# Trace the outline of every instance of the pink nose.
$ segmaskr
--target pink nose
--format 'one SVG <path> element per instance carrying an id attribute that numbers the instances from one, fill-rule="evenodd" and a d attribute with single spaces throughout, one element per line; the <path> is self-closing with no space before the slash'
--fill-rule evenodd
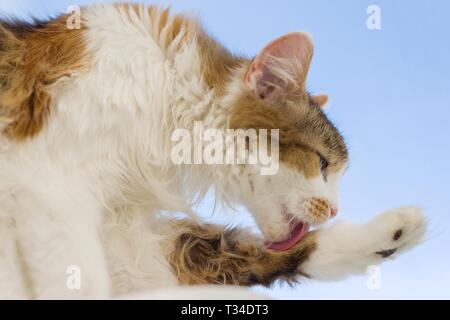
<path id="1" fill-rule="evenodd" d="M 337 215 L 338 211 L 337 209 L 331 209 L 331 218 L 333 218 Z"/>

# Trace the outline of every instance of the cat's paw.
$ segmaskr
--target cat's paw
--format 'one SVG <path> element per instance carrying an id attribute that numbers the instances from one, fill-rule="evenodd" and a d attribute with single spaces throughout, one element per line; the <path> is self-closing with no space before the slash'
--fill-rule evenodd
<path id="1" fill-rule="evenodd" d="M 399 253 L 415 246 L 421 241 L 426 231 L 427 223 L 425 217 L 420 209 L 415 207 L 402 207 L 404 208 L 393 209 L 377 217 L 367 226 L 369 229 L 368 231 L 374 241 L 374 250 L 373 254 L 383 259 L 391 258 Z"/>
<path id="2" fill-rule="evenodd" d="M 420 243 L 426 231 L 426 220 L 421 210 L 414 207 L 405 207 L 392 210 L 378 216 L 369 223 L 362 225 L 354 225 L 343 222 L 336 223 L 330 227 L 319 230 L 316 234 L 316 249 L 301 267 L 301 271 L 312 278 L 324 280 L 338 280 L 352 274 L 365 274 L 369 266 L 377 265 Z"/>

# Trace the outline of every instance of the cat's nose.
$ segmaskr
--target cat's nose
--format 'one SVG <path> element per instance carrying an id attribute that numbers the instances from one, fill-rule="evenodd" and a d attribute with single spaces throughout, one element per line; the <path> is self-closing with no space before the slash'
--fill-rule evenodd
<path id="1" fill-rule="evenodd" d="M 336 209 L 332 208 L 331 211 L 331 218 L 333 218 L 337 215 L 338 211 L 338 209 Z"/>

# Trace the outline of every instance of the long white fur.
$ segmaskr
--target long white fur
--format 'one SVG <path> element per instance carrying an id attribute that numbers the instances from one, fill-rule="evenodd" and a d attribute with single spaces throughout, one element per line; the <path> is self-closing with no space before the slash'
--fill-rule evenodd
<path id="1" fill-rule="evenodd" d="M 139 14 L 114 5 L 98 5 L 85 10 L 83 18 L 86 23 L 88 52 L 92 58 L 91 69 L 57 83 L 53 89 L 55 109 L 47 126 L 36 138 L 21 144 L 13 144 L 5 140 L 0 140 L 0 296 L 22 298 L 108 298 L 151 288 L 176 286 L 177 282 L 165 258 L 165 237 L 157 215 L 162 211 L 193 213 L 191 208 L 196 196 L 202 196 L 213 185 L 219 198 L 231 203 L 242 202 L 250 208 L 266 237 L 277 237 L 284 232 L 280 208 L 282 201 L 294 207 L 306 197 L 325 196 L 337 205 L 337 177 L 328 185 L 321 179 L 309 180 L 283 166 L 276 177 L 265 179 L 259 175 L 259 168 L 231 166 L 173 166 L 170 159 L 171 149 L 170 136 L 175 128 L 190 128 L 195 120 L 203 121 L 205 126 L 225 129 L 232 101 L 244 88 L 239 76 L 244 69 L 236 70 L 236 74 L 228 86 L 228 94 L 219 102 L 205 86 L 201 76 L 201 61 L 195 40 L 178 49 L 177 38 L 173 44 L 162 43 L 165 37 L 155 38 L 152 26 L 157 24 L 144 9 Z M 310 262 L 308 273 L 322 277 L 334 272 L 323 267 L 324 260 L 334 264 L 333 258 L 320 253 L 331 251 L 335 236 L 345 249 L 347 242 L 341 240 L 342 234 L 331 228 L 319 238 L 320 252 Z M 81 290 L 68 290 L 66 267 L 75 264 L 82 269 Z M 348 264 L 361 258 L 359 251 L 348 257 Z M 354 271 L 343 263 L 342 274 Z M 367 242 L 379 241 L 382 236 L 377 234 Z M 274 189 L 279 193 L 267 198 Z"/>

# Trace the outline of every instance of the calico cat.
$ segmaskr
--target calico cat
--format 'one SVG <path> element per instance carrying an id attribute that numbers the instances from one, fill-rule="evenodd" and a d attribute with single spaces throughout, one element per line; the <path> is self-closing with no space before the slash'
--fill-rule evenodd
<path id="1" fill-rule="evenodd" d="M 0 28 L 0 296 L 11 298 L 107 298 L 152 288 L 197 284 L 270 285 L 277 280 L 296 281 L 302 277 L 326 280 L 340 279 L 351 274 L 365 273 L 367 268 L 418 244 L 427 229 L 425 219 L 419 208 L 409 207 L 392 210 L 363 225 L 340 223 L 310 231 L 311 226 L 320 226 L 338 213 L 338 183 L 348 164 L 348 154 L 344 139 L 322 111 L 328 96 L 308 94 L 305 83 L 313 54 L 313 41 L 305 33 L 290 33 L 270 42 L 253 60 L 233 55 L 207 34 L 196 20 L 157 7 L 131 4 L 108 4 L 82 8 L 80 28 L 67 28 L 67 15 L 47 22 L 32 24 L 2 21 Z M 257 164 L 223 165 L 175 165 L 171 159 L 173 144 L 171 136 L 175 129 L 193 130 L 193 122 L 201 122 L 207 129 L 279 129 L 279 171 L 274 175 L 260 175 Z M 247 231 L 203 224 L 193 217 L 182 220 L 166 218 L 161 212 L 192 212 L 193 201 L 211 189 L 226 203 L 247 206 L 263 235 L 258 237 Z M 81 273 L 81 285 L 75 290 L 69 289 L 67 270 L 75 265 Z"/>

